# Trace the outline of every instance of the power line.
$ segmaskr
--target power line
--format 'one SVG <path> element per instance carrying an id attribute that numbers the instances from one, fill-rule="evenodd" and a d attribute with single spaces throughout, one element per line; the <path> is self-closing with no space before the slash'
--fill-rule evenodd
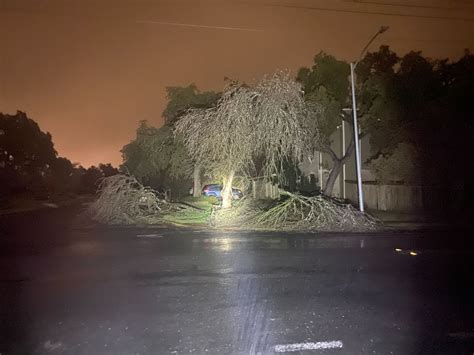
<path id="1" fill-rule="evenodd" d="M 370 15 L 392 16 L 399 17 L 425 18 L 430 19 L 435 19 L 470 22 L 474 22 L 474 18 L 445 17 L 439 16 L 417 15 L 411 15 L 395 13 L 384 12 L 366 11 L 328 8 L 311 6 L 285 5 L 286 4 L 258 4 L 262 7 L 271 7 L 292 8 L 306 10 L 329 12 L 350 13 Z M 174 23 L 162 21 L 155 21 L 163 25 L 167 25 L 191 27 L 199 27 L 216 28 L 223 27 L 219 29 L 247 31 L 258 32 L 262 31 L 261 29 L 241 28 L 236 28 L 223 26 L 190 24 L 182 23 Z M 7 9 L 7 12 L 21 14 L 25 15 L 42 16 L 65 17 L 69 17 L 65 14 L 47 14 L 29 10 L 20 10 L 16 9 L 12 11 Z M 114 17 L 104 16 L 94 16 L 91 18 L 102 19 L 114 19 Z M 134 22 L 152 22 L 154 21 L 140 20 Z M 89 15 L 84 17 L 90 19 Z M 241 2 L 249 4 L 248 2 Z M 253 2 L 252 5 L 256 5 Z"/>
<path id="2" fill-rule="evenodd" d="M 356 0 L 352 0 L 348 3 L 355 4 L 368 4 L 372 5 L 389 6 L 394 7 L 417 8 L 422 8 L 439 10 L 462 11 L 474 11 L 474 9 L 463 8 L 459 8 L 457 9 L 452 7 L 436 6 L 428 5 L 410 4 L 394 3 L 382 2 L 370 1 Z"/>
<path id="3" fill-rule="evenodd" d="M 435 19 L 456 21 L 473 22 L 474 18 L 450 17 L 442 16 L 420 15 L 412 15 L 396 13 L 385 12 L 371 11 L 349 10 L 345 9 L 337 9 L 320 7 L 310 6 L 289 5 L 279 4 L 262 4 L 262 6 L 268 7 L 272 7 L 291 8 L 308 10 L 329 12 L 350 13 L 361 14 L 376 15 L 398 17 L 409 17 L 416 18 Z"/>
<path id="4" fill-rule="evenodd" d="M 456 39 L 434 39 L 420 38 L 418 39 L 409 37 L 405 38 L 395 37 L 389 37 L 390 41 L 394 41 L 411 42 L 409 41 L 418 42 L 428 42 L 449 43 L 464 43 L 468 42 L 468 40 Z"/>

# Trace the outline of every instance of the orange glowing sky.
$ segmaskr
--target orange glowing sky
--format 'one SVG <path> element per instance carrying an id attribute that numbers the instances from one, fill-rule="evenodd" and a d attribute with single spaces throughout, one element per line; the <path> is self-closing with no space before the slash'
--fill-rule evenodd
<path id="1" fill-rule="evenodd" d="M 139 120 L 146 119 L 155 125 L 162 125 L 161 113 L 166 103 L 165 87 L 194 83 L 203 90 L 221 90 L 226 77 L 251 82 L 272 70 L 290 68 L 294 73 L 299 67 L 310 65 L 313 55 L 322 50 L 346 60 L 356 59 L 362 48 L 381 25 L 389 25 L 391 29 L 374 42 L 370 49 L 376 50 L 380 44 L 388 44 L 400 55 L 414 48 L 433 58 L 460 57 L 465 48 L 474 48 L 474 3 L 466 0 L 407 1 L 401 0 L 292 0 L 204 1 L 182 0 L 167 1 L 153 0 L 3 0 L 0 4 L 0 112 L 13 113 L 21 109 L 39 123 L 42 129 L 51 133 L 59 154 L 87 166 L 101 162 L 121 163 L 120 149 L 133 137 Z"/>

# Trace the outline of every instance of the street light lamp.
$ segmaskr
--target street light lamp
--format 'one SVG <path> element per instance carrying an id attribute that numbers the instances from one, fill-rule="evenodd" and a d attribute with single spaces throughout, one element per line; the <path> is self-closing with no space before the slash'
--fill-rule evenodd
<path id="1" fill-rule="evenodd" d="M 357 108 L 355 90 L 355 69 L 358 64 L 364 55 L 370 45 L 375 39 L 379 35 L 387 31 L 389 27 L 387 26 L 382 26 L 376 34 L 374 35 L 363 49 L 357 61 L 350 63 L 351 88 L 352 98 L 353 125 L 354 131 L 354 142 L 355 146 L 357 183 L 358 194 L 359 208 L 361 212 L 364 212 L 364 202 L 362 186 L 361 169 L 361 163 L 359 141 L 358 123 L 357 114 Z"/>

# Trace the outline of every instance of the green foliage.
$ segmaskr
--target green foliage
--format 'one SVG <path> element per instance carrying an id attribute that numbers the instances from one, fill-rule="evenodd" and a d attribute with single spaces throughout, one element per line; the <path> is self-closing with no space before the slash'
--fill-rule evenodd
<path id="1" fill-rule="evenodd" d="M 171 127 L 166 125 L 160 128 L 149 126 L 146 121 L 141 121 L 136 133 L 136 138 L 133 140 L 122 149 L 123 162 L 121 170 L 131 174 L 144 183 L 155 188 L 160 188 L 171 189 L 179 187 L 183 189 L 189 188 L 184 182 L 189 181 L 192 171 L 192 164 L 180 137 L 174 135 Z"/>
<path id="2" fill-rule="evenodd" d="M 192 84 L 186 87 L 166 87 L 168 103 L 162 114 L 165 119 L 165 123 L 168 125 L 173 125 L 176 120 L 181 115 L 185 113 L 185 111 L 191 108 L 209 108 L 215 105 L 220 95 L 212 91 L 200 92 L 194 84 Z"/>
<path id="3" fill-rule="evenodd" d="M 314 63 L 311 69 L 301 68 L 296 79 L 303 84 L 305 95 L 305 99 L 308 105 L 313 108 L 314 115 L 308 116 L 308 126 L 312 136 L 310 140 L 312 144 L 310 149 L 311 155 L 317 151 L 327 153 L 333 162 L 331 171 L 325 186 L 322 187 L 325 194 L 331 195 L 333 187 L 345 161 L 351 156 L 354 145 L 352 139 L 347 146 L 346 151 L 339 157 L 333 149 L 331 137 L 344 120 L 352 125 L 351 116 L 342 109 L 350 107 L 349 82 L 350 66 L 346 62 L 338 60 L 333 56 L 320 52 L 314 59 Z"/>
<path id="4" fill-rule="evenodd" d="M 301 68 L 296 79 L 303 84 L 306 102 L 319 106 L 319 113 L 312 118 L 314 127 L 319 127 L 322 138 L 321 142 L 326 146 L 314 148 L 327 150 L 331 143 L 330 138 L 340 124 L 343 118 L 352 125 L 352 115 L 343 113 L 343 108 L 351 107 L 350 86 L 349 76 L 351 71 L 348 63 L 338 60 L 332 56 L 322 52 L 314 57 L 314 64 L 311 69 Z M 386 46 L 381 46 L 378 52 L 368 53 L 357 67 L 358 116 L 363 135 L 368 133 L 377 135 L 382 128 L 386 130 L 395 128 L 393 120 L 396 104 L 393 99 L 395 89 L 394 76 L 394 68 L 400 59 Z M 384 117 L 383 123 L 380 118 Z M 385 142 L 387 137 L 384 135 Z"/>
<path id="5" fill-rule="evenodd" d="M 292 159 L 283 159 L 281 163 L 281 167 L 280 172 L 281 176 L 275 179 L 274 183 L 279 185 L 279 187 L 291 192 L 295 192 L 299 188 L 298 184 L 300 177 L 302 174 L 297 162 Z"/>
<path id="6" fill-rule="evenodd" d="M 318 114 L 310 118 L 309 126 L 315 132 L 320 135 L 320 140 L 313 140 L 316 144 L 315 149 L 317 149 L 320 143 L 329 145 L 331 135 L 341 123 L 341 119 L 342 109 L 347 106 L 349 97 L 349 83 L 348 78 L 350 71 L 349 65 L 346 62 L 338 60 L 334 57 L 323 52 L 321 52 L 315 56 L 312 68 L 301 68 L 298 73 L 296 80 L 302 84 L 305 94 L 305 100 L 311 105 L 318 107 Z"/>
<path id="7" fill-rule="evenodd" d="M 191 184 L 191 179 L 195 161 L 190 158 L 183 144 L 181 136 L 173 134 L 173 126 L 177 119 L 189 109 L 194 108 L 204 109 L 213 106 L 218 98 L 218 94 L 211 92 L 200 92 L 193 83 L 186 87 L 167 87 L 168 102 L 163 114 L 165 125 L 159 128 L 151 126 L 145 121 L 141 121 L 136 133 L 136 138 L 122 148 L 123 163 L 121 167 L 121 171 L 131 174 L 145 184 L 161 190 L 170 190 L 176 196 L 187 194 Z"/>
<path id="8" fill-rule="evenodd" d="M 474 56 L 467 51 L 462 58 L 454 62 L 446 60 L 432 60 L 423 56 L 420 52 L 410 52 L 400 58 L 386 46 L 381 46 L 378 51 L 368 54 L 359 62 L 356 70 L 357 76 L 358 116 L 361 127 L 361 135 L 369 134 L 372 157 L 378 159 L 371 165 L 381 180 L 400 179 L 407 181 L 420 181 L 424 184 L 441 184 L 448 186 L 452 180 L 456 180 L 456 185 L 472 186 L 474 179 L 473 169 L 466 163 L 470 158 L 468 154 L 474 137 L 472 94 L 474 90 Z M 304 85 L 306 101 L 319 107 L 318 114 L 313 117 L 312 127 L 319 127 L 322 137 L 321 146 L 315 145 L 314 149 L 329 153 L 334 162 L 343 158 L 332 154 L 330 137 L 342 120 L 342 107 L 348 107 L 350 102 L 347 64 L 321 52 L 315 58 L 313 67 L 300 69 L 297 79 Z M 345 115 L 344 119 L 351 125 L 351 115 Z M 416 147 L 416 154 L 411 150 L 406 147 Z M 406 156 L 411 157 L 406 161 L 401 161 Z M 414 169 L 418 172 L 409 172 Z"/>
<path id="9" fill-rule="evenodd" d="M 329 96 L 338 102 L 344 104 L 349 93 L 348 77 L 350 73 L 349 65 L 346 62 L 338 60 L 334 57 L 323 52 L 321 52 L 315 56 L 313 65 L 311 69 L 305 68 L 300 69 L 297 77 L 297 81 L 302 83 L 304 91 L 307 94 L 317 91 L 323 86 Z"/>
<path id="10" fill-rule="evenodd" d="M 370 134 L 371 148 L 374 156 L 394 152 L 400 142 L 408 142 L 423 147 L 425 137 L 432 137 L 432 125 L 441 118 L 440 101 L 445 92 L 440 76 L 437 72 L 440 63 L 431 61 L 423 57 L 420 52 L 410 52 L 402 58 L 398 57 L 385 46 L 381 46 L 379 52 L 368 54 L 360 64 L 357 71 L 361 73 L 360 82 L 361 101 L 360 112 L 364 130 Z"/>
<path id="11" fill-rule="evenodd" d="M 187 196 L 179 200 L 182 202 L 191 204 L 199 208 L 208 209 L 210 206 L 219 204 L 219 200 L 214 196 L 203 196 L 195 197 L 191 196 Z"/>
<path id="12" fill-rule="evenodd" d="M 218 198 L 205 196 L 195 197 L 189 196 L 181 200 L 181 203 L 178 203 L 179 207 L 163 216 L 163 220 L 166 222 L 178 225 L 207 225 L 212 211 L 215 206 L 219 204 Z"/>
<path id="13" fill-rule="evenodd" d="M 377 180 L 382 183 L 388 183 L 401 182 L 415 184 L 420 183 L 420 175 L 422 168 L 420 155 L 415 146 L 408 143 L 400 143 L 391 154 L 381 155 L 377 158 L 372 160 L 369 166 L 376 176 Z"/>
<path id="14" fill-rule="evenodd" d="M 446 60 L 436 61 L 423 57 L 420 52 L 410 52 L 400 59 L 381 47 L 379 53 L 383 52 L 383 66 L 372 62 L 371 73 L 362 84 L 362 112 L 366 131 L 370 134 L 370 141 L 373 157 L 379 157 L 382 153 L 383 157 L 372 165 L 381 176 L 381 165 L 395 174 L 400 169 L 405 181 L 419 180 L 424 184 L 443 184 L 447 187 L 453 179 L 466 186 L 474 175 L 470 165 L 465 163 L 471 158 L 466 152 L 470 151 L 474 135 L 473 123 L 474 112 L 471 102 L 471 94 L 474 90 L 474 56 L 468 52 L 458 61 L 450 63 Z M 404 168 L 398 164 L 402 153 L 413 156 L 405 147 L 416 147 L 416 176 L 412 176 L 406 171 L 413 162 L 407 161 Z M 388 173 L 384 173 L 381 180 L 389 180 Z M 363 103 L 369 100 L 373 101 L 370 107 Z"/>
<path id="15" fill-rule="evenodd" d="M 206 210 L 201 210 L 189 207 L 185 207 L 175 212 L 166 214 L 162 217 L 164 222 L 169 223 L 176 225 L 207 225 L 209 220 L 210 212 Z"/>
<path id="16" fill-rule="evenodd" d="M 365 82 L 368 79 L 373 76 L 378 76 L 382 75 L 393 74 L 395 65 L 399 62 L 400 58 L 393 52 L 388 48 L 390 46 L 382 45 L 377 52 L 371 52 L 367 53 L 363 59 L 358 63 L 356 70 L 357 80 L 361 82 Z"/>

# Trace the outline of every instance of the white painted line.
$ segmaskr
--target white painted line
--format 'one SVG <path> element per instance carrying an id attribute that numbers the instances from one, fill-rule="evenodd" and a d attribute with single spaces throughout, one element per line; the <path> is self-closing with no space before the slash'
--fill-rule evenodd
<path id="1" fill-rule="evenodd" d="M 281 345 L 275 345 L 275 352 L 292 352 L 306 350 L 313 350 L 328 349 L 343 348 L 343 343 L 340 341 L 327 341 L 323 342 L 318 342 L 314 343 L 312 342 Z"/>
<path id="2" fill-rule="evenodd" d="M 53 203 L 43 203 L 43 206 L 53 208 L 58 208 L 59 206 L 57 204 Z"/>
<path id="3" fill-rule="evenodd" d="M 159 234 L 140 234 L 142 235 L 138 235 L 135 237 L 142 238 L 162 238 L 163 236 Z"/>

